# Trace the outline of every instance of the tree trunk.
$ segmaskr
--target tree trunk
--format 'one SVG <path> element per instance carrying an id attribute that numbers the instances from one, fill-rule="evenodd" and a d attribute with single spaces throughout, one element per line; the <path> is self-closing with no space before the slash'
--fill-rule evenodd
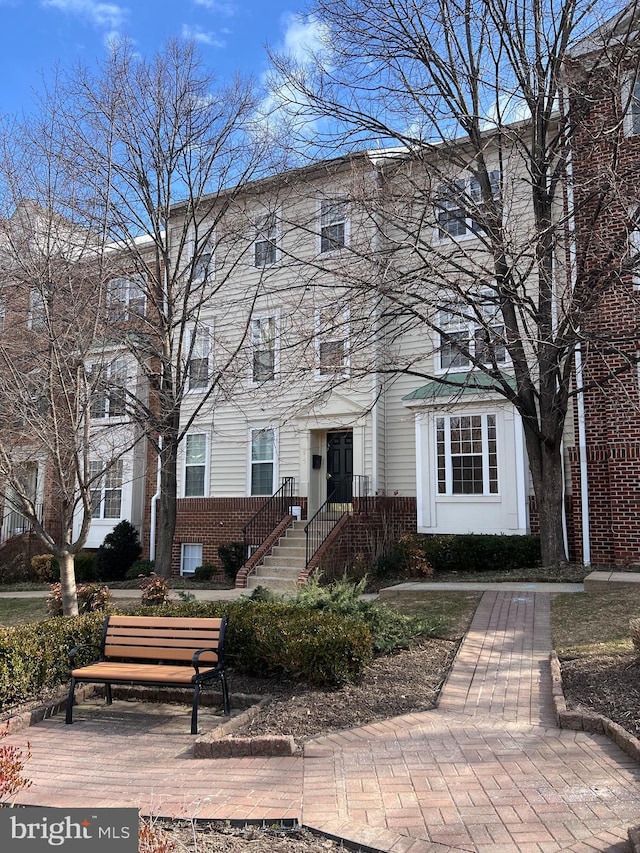
<path id="1" fill-rule="evenodd" d="M 166 439 L 163 443 L 161 454 L 160 492 L 156 522 L 156 535 L 155 572 L 159 575 L 168 579 L 171 575 L 173 543 L 176 524 L 177 482 L 176 478 L 178 445 L 176 440 Z"/>
<path id="2" fill-rule="evenodd" d="M 60 569 L 60 577 L 62 597 L 63 616 L 78 616 L 78 606 L 74 565 L 74 555 L 66 551 L 62 551 L 57 557 Z"/>
<path id="3" fill-rule="evenodd" d="M 540 439 L 539 435 L 530 435 L 525 426 L 526 442 L 538 514 L 542 564 L 546 566 L 560 565 L 567 561 L 564 532 L 564 491 L 562 457 L 562 446 L 560 442 L 548 443 Z"/>

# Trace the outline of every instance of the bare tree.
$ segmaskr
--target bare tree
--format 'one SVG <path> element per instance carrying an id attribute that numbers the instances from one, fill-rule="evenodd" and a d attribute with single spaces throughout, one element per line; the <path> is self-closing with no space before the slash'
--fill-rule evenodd
<path id="1" fill-rule="evenodd" d="M 379 234 L 376 254 L 364 278 L 344 267 L 343 284 L 376 306 L 379 346 L 369 369 L 392 376 L 404 374 L 451 385 L 452 395 L 480 373 L 483 386 L 505 397 L 520 413 L 538 514 L 544 563 L 553 565 L 566 559 L 563 537 L 563 495 L 562 443 L 571 397 L 583 390 L 572 383 L 575 349 L 583 340 L 583 320 L 628 264 L 628 234 L 614 247 L 598 270 L 578 269 L 572 247 L 575 199 L 579 198 L 598 215 L 593 193 L 573 194 L 568 166 L 571 142 L 579 116 L 564 95 L 571 49 L 620 6 L 607 9 L 591 0 L 509 2 L 501 0 L 316 0 L 310 12 L 324 38 L 321 47 L 302 61 L 274 54 L 274 85 L 284 107 L 293 116 L 302 138 L 333 151 L 370 146 L 378 177 L 377 192 L 351 200 L 370 212 Z M 581 71 L 588 77 L 594 68 L 628 62 L 637 20 L 634 3 L 609 34 L 603 29 Z M 635 339 L 609 331 L 606 339 L 591 338 L 592 351 L 618 348 L 629 371 L 637 360 Z M 411 349 L 402 343 L 418 333 L 423 346 Z M 466 380 L 458 374 L 472 368 Z"/>
<path id="2" fill-rule="evenodd" d="M 72 213 L 73 192 L 49 145 L 56 120 L 6 129 L 0 172 L 4 218 L 0 219 L 2 335 L 0 341 L 0 476 L 3 498 L 3 533 L 9 537 L 31 529 L 59 562 L 64 615 L 78 614 L 74 565 L 74 557 L 86 542 L 93 514 L 93 497 L 100 480 L 122 457 L 136 440 L 131 430 L 100 430 L 91 425 L 91 405 L 99 372 L 90 372 L 88 365 L 102 363 L 106 355 L 100 346 L 102 253 L 94 235 Z M 90 462 L 99 448 L 102 462 L 99 472 Z M 66 207 L 58 203 L 63 197 Z"/>
<path id="3" fill-rule="evenodd" d="M 132 355 L 146 381 L 142 396 L 128 386 L 126 404 L 128 413 L 144 430 L 159 458 L 155 560 L 157 572 L 169 576 L 176 517 L 176 477 L 178 449 L 195 418 L 213 408 L 216 399 L 226 394 L 249 324 L 248 318 L 228 349 L 216 345 L 216 362 L 206 356 L 212 346 L 209 329 L 202 319 L 220 302 L 237 260 L 226 263 L 224 255 L 235 242 L 222 220 L 245 183 L 271 171 L 276 153 L 275 140 L 256 119 L 256 98 L 251 82 L 235 79 L 229 86 L 217 86 L 190 44 L 173 42 L 151 60 L 140 59 L 131 45 L 119 44 L 95 76 L 80 68 L 65 81 L 47 109 L 60 109 L 65 130 L 64 156 L 83 177 L 88 214 L 105 250 L 118 256 L 121 272 L 106 284 L 108 337 Z M 187 410 L 183 404 L 194 385 L 200 393 L 190 396 Z M 250 307 L 254 294 L 242 293 L 242 300 Z"/>

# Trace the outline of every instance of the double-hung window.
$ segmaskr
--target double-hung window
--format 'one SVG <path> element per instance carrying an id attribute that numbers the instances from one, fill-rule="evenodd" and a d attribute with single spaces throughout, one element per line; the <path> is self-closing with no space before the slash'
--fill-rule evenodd
<path id="1" fill-rule="evenodd" d="M 454 304 L 440 312 L 439 320 L 440 336 L 439 358 L 441 370 L 460 369 L 467 369 L 479 364 L 505 364 L 507 357 L 504 338 L 504 327 L 499 308 L 488 302 L 474 304 Z"/>
<path id="2" fill-rule="evenodd" d="M 254 267 L 261 268 L 275 264 L 277 259 L 277 223 L 275 214 L 267 214 L 258 219 L 255 226 L 254 259 Z"/>
<path id="3" fill-rule="evenodd" d="M 250 465 L 250 493 L 254 496 L 271 496 L 274 492 L 275 468 L 275 431 L 270 428 L 251 430 Z"/>
<path id="4" fill-rule="evenodd" d="M 213 279 L 215 268 L 215 234 L 211 232 L 206 234 L 202 239 L 196 240 L 194 236 L 190 240 L 190 258 L 192 265 L 192 282 L 195 284 L 202 284 Z"/>
<path id="5" fill-rule="evenodd" d="M 349 310 L 338 304 L 333 306 L 317 310 L 315 321 L 316 328 L 315 342 L 316 378 L 334 377 L 339 376 L 345 377 L 349 375 L 350 361 L 350 317 Z"/>
<path id="6" fill-rule="evenodd" d="M 117 359 L 109 364 L 101 367 L 95 367 L 90 370 L 90 380 L 92 384 L 91 413 L 91 418 L 120 418 L 126 415 L 126 389 L 128 380 L 126 359 Z"/>
<path id="7" fill-rule="evenodd" d="M 105 469 L 103 461 L 93 460 L 89 464 L 89 473 L 92 481 L 91 490 L 92 519 L 117 519 L 121 518 L 122 502 L 123 470 L 123 460 L 117 460 Z"/>
<path id="8" fill-rule="evenodd" d="M 625 80 L 622 90 L 622 104 L 625 111 L 624 116 L 624 131 L 626 136 L 636 135 L 640 134 L 640 76 L 637 72 Z"/>
<path id="9" fill-rule="evenodd" d="M 469 177 L 454 180 L 446 185 L 438 186 L 435 208 L 438 239 L 442 241 L 451 238 L 464 238 L 478 233 L 480 228 L 473 215 L 482 210 L 483 201 L 480 184 L 476 178 Z M 488 173 L 493 198 L 498 198 L 500 190 L 500 172 L 495 170 Z"/>
<path id="10" fill-rule="evenodd" d="M 184 478 L 184 497 L 206 497 L 207 445 L 207 435 L 203 433 L 193 433 L 186 436 L 185 447 Z"/>
<path id="11" fill-rule="evenodd" d="M 438 495 L 492 495 L 498 493 L 498 475 L 496 421 L 496 414 L 469 414 L 469 415 L 436 416 L 437 490 Z"/>
<path id="12" fill-rule="evenodd" d="M 36 288 L 32 288 L 29 293 L 29 313 L 28 324 L 30 329 L 34 331 L 43 331 L 46 327 L 46 308 L 44 296 L 42 291 Z"/>
<path id="13" fill-rule="evenodd" d="M 110 279 L 107 285 L 107 296 L 108 314 L 110 322 L 120 322 L 132 320 L 136 317 L 144 317 L 146 309 L 146 297 L 142 279 L 138 277 L 127 278 L 123 277 Z"/>
<path id="14" fill-rule="evenodd" d="M 197 568 L 202 565 L 202 543 L 183 543 L 181 550 L 181 575 L 192 576 Z"/>
<path id="15" fill-rule="evenodd" d="M 320 208 L 320 252 L 325 253 L 339 250 L 348 244 L 348 205 L 346 201 L 326 199 L 321 201 Z"/>
<path id="16" fill-rule="evenodd" d="M 252 319 L 250 330 L 252 354 L 251 379 L 253 383 L 260 384 L 275 379 L 276 363 L 276 318 L 272 316 L 263 316 Z"/>
<path id="17" fill-rule="evenodd" d="M 187 370 L 189 390 L 206 390 L 209 384 L 210 372 L 211 335 L 209 327 L 196 323 L 191 332 L 189 344 Z"/>

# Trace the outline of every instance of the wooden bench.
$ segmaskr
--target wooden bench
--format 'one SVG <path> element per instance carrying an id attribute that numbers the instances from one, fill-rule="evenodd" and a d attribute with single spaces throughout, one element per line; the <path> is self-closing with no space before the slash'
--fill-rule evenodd
<path id="1" fill-rule="evenodd" d="M 75 646 L 70 652 L 71 680 L 66 709 L 66 724 L 72 724 L 75 687 L 79 683 L 105 684 L 106 704 L 112 704 L 111 685 L 143 685 L 193 689 L 191 724 L 191 734 L 197 734 L 197 717 L 201 690 L 217 681 L 221 684 L 225 716 L 230 716 L 230 703 L 223 656 L 226 622 L 225 618 L 198 618 L 109 615 L 104 622 L 99 661 L 86 666 L 75 668 L 75 658 L 84 645 Z"/>

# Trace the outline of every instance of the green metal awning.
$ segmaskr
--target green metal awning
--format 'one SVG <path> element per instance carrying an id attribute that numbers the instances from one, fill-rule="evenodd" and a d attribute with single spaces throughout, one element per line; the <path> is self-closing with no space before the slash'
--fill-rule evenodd
<path id="1" fill-rule="evenodd" d="M 456 396 L 468 394 L 475 394 L 486 391 L 496 391 L 498 384 L 493 378 L 482 372 L 470 372 L 450 373 L 443 375 L 442 380 L 433 380 L 420 387 L 403 397 L 403 401 L 418 400 L 432 400 L 440 398 L 450 398 Z M 516 391 L 516 380 L 510 375 L 504 375 L 503 379 Z"/>

